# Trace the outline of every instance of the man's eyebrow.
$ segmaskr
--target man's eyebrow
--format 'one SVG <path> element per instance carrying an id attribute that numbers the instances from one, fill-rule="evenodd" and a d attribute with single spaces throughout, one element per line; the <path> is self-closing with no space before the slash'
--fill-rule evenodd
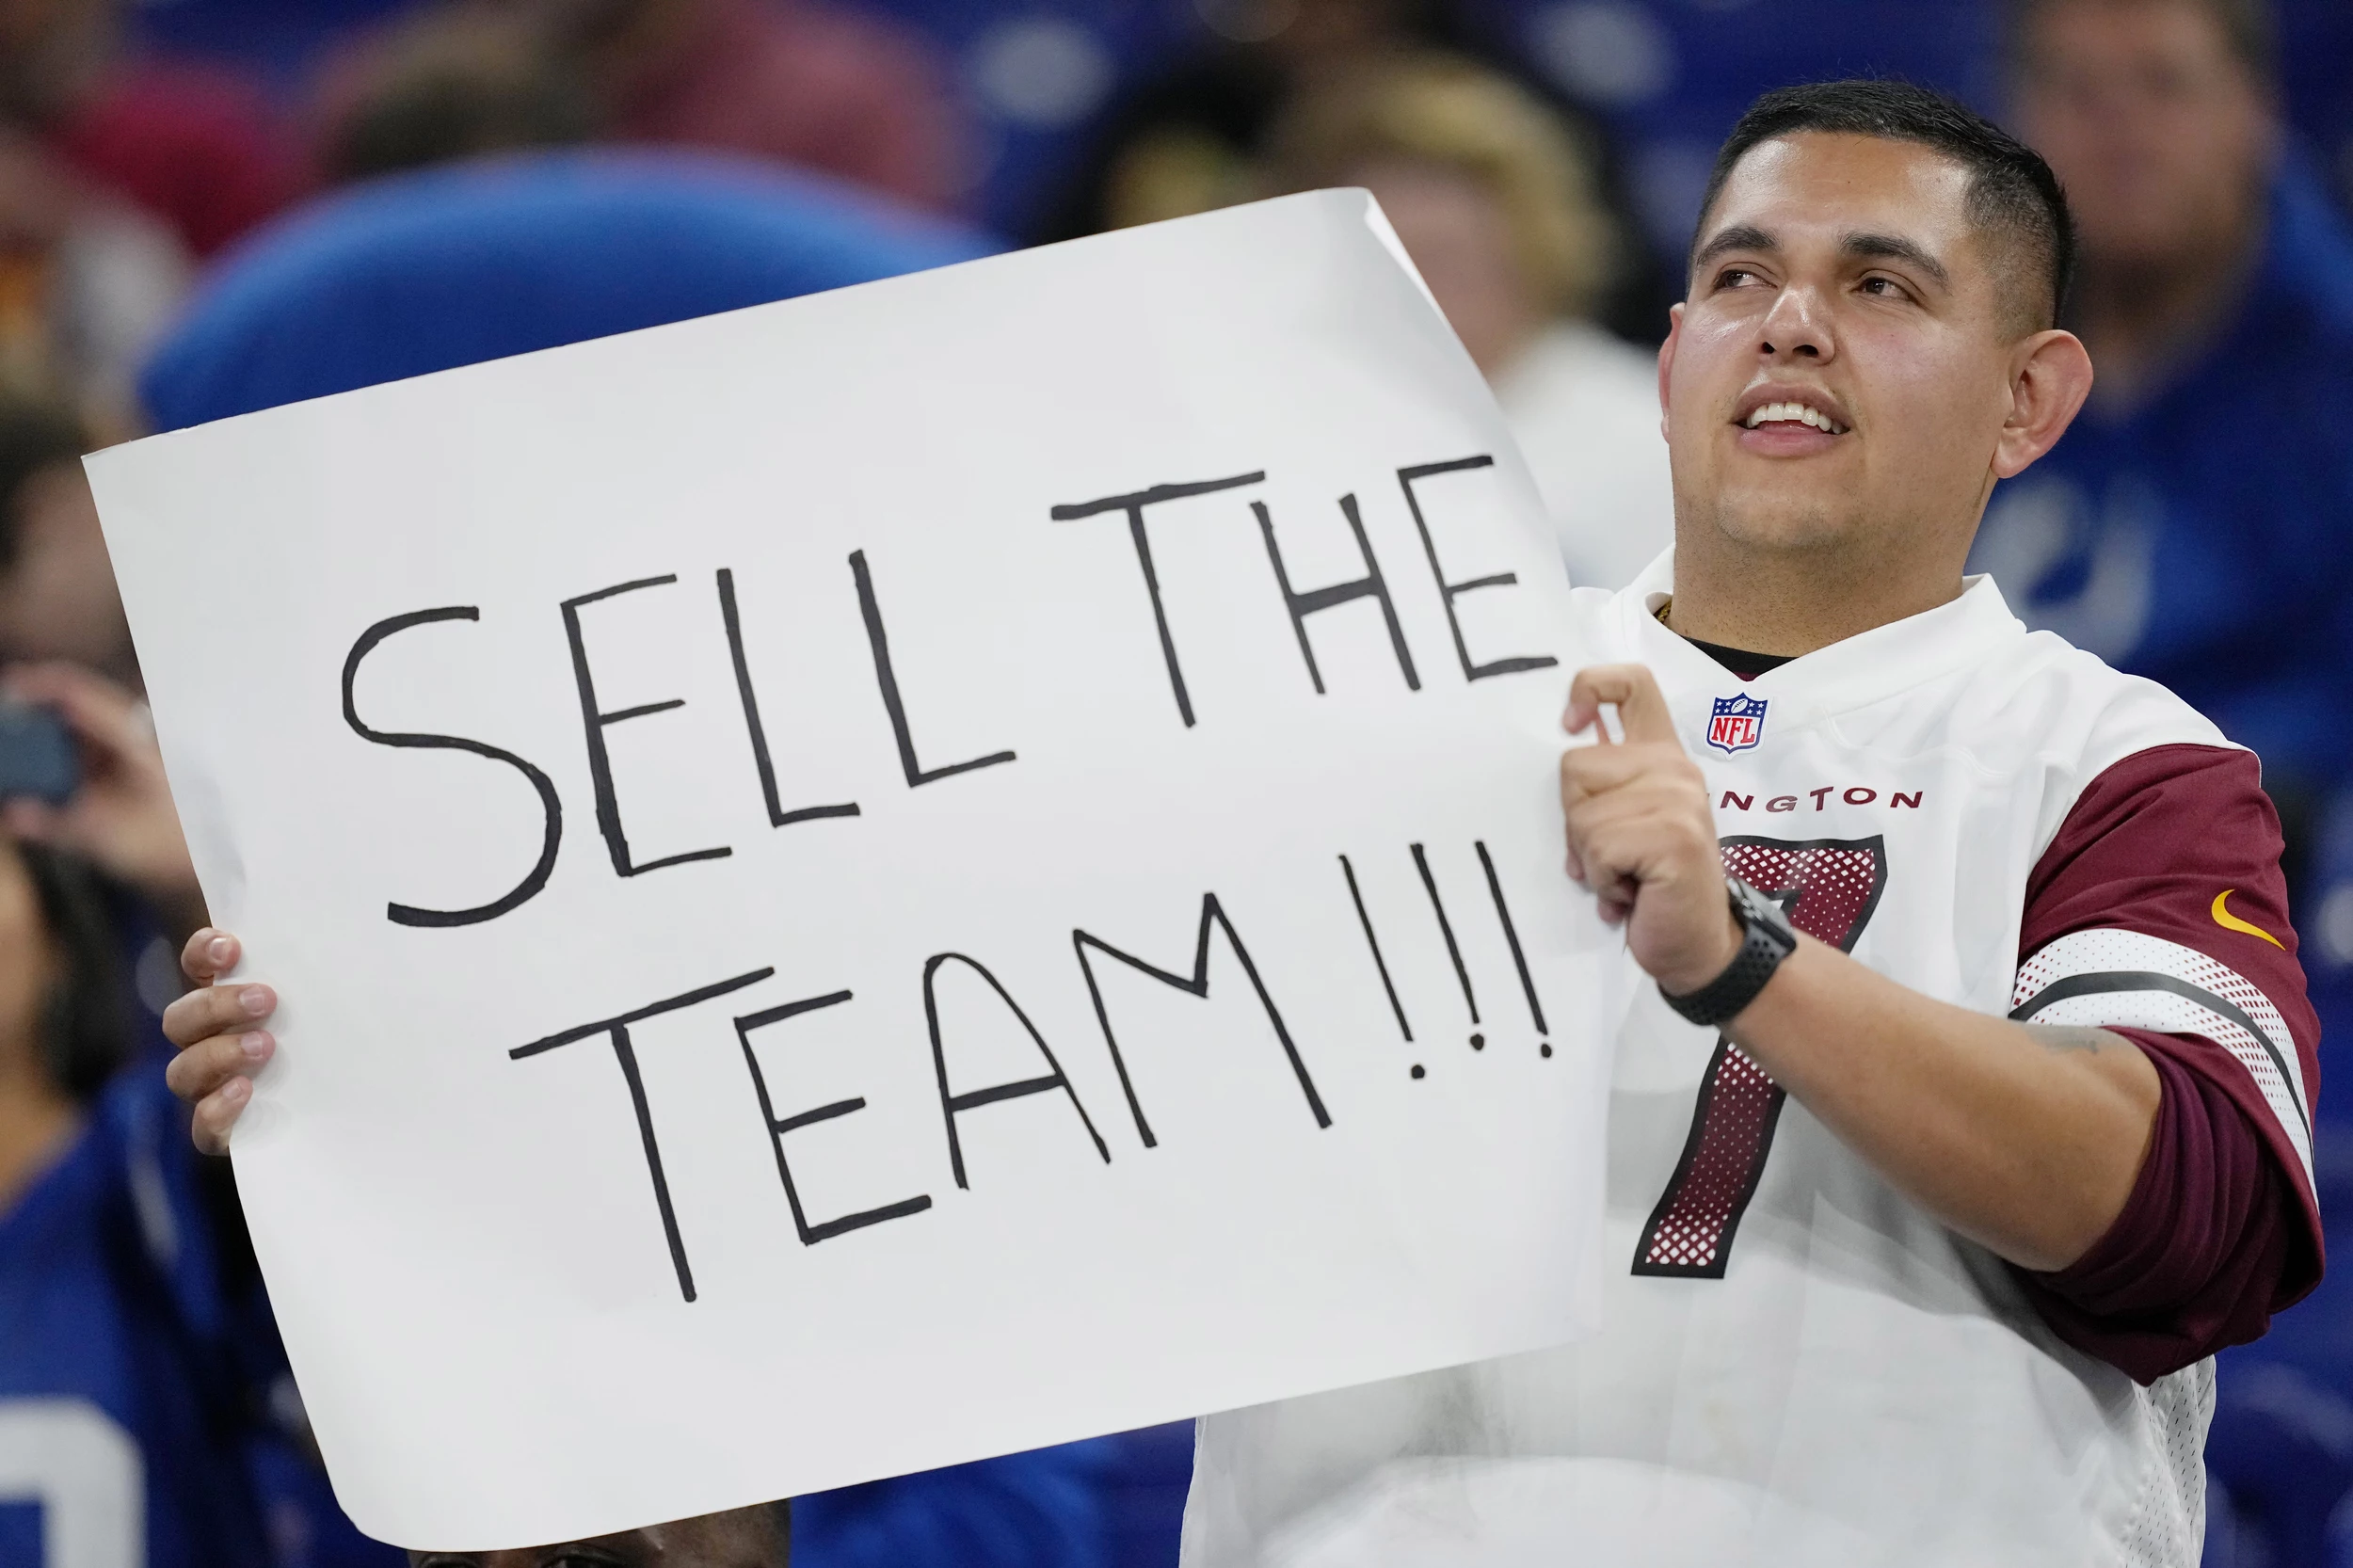
<path id="1" fill-rule="evenodd" d="M 1927 275 L 1941 286 L 1950 287 L 1950 277 L 1947 268 L 1920 245 L 1898 236 L 1865 232 L 1849 233 L 1842 242 L 1842 251 L 1850 258 L 1897 260 L 1908 263 Z"/>
<path id="2" fill-rule="evenodd" d="M 1694 253 L 1691 264 L 1694 269 L 1703 267 L 1724 254 L 1737 250 L 1774 251 L 1779 248 L 1776 240 L 1768 232 L 1753 225 L 1737 224 L 1720 231 Z"/>

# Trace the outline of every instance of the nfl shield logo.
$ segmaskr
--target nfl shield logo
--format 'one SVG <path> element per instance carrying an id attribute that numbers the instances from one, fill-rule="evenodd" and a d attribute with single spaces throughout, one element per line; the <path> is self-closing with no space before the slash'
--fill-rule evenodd
<path id="1" fill-rule="evenodd" d="M 1760 741 L 1768 701 L 1743 695 L 1714 700 L 1705 743 L 1728 755 L 1756 746 Z"/>

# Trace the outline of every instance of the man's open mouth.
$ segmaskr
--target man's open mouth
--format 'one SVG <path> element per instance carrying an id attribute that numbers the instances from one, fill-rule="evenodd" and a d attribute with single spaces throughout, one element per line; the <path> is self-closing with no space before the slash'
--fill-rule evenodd
<path id="1" fill-rule="evenodd" d="M 1754 429 L 1772 424 L 1801 424 L 1833 435 L 1845 434 L 1848 427 L 1810 406 L 1793 401 L 1784 401 L 1763 405 L 1750 413 L 1741 423 L 1744 428 Z"/>

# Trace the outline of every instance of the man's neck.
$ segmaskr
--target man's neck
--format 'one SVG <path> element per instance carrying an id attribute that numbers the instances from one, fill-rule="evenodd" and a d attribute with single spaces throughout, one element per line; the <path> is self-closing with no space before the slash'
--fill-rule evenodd
<path id="1" fill-rule="evenodd" d="M 1874 558 L 1858 562 L 1850 552 L 1808 552 L 1786 554 L 1727 549 L 1687 549 L 1679 527 L 1673 598 L 1663 619 L 1669 629 L 1690 640 L 1768 655 L 1797 657 L 1951 601 L 1962 591 L 1958 561 L 1945 571 Z"/>
<path id="2" fill-rule="evenodd" d="M 2164 259 L 2111 260 L 2087 254 L 2075 291 L 2075 325 L 2099 370 L 2092 399 L 2104 408 L 2127 412 L 2161 391 L 2170 376 L 2227 328 L 2260 253 L 2265 211 L 2260 198 L 2251 198 L 2236 222 L 2221 221 L 2207 243 Z"/>

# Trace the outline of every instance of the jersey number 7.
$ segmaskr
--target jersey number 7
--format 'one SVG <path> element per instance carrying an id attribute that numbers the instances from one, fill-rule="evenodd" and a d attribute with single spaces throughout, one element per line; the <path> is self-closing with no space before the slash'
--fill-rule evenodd
<path id="1" fill-rule="evenodd" d="M 1721 1035 L 1702 1083 L 1688 1140 L 1673 1176 L 1645 1226 L 1631 1268 L 1634 1274 L 1686 1278 L 1721 1278 L 1735 1234 L 1761 1176 L 1786 1093 L 1729 1039 Z M 1721 840 L 1728 873 L 1782 903 L 1794 927 L 1817 939 L 1849 952 L 1880 903 L 1887 876 L 1883 838 L 1795 841 L 1740 836 Z"/>

